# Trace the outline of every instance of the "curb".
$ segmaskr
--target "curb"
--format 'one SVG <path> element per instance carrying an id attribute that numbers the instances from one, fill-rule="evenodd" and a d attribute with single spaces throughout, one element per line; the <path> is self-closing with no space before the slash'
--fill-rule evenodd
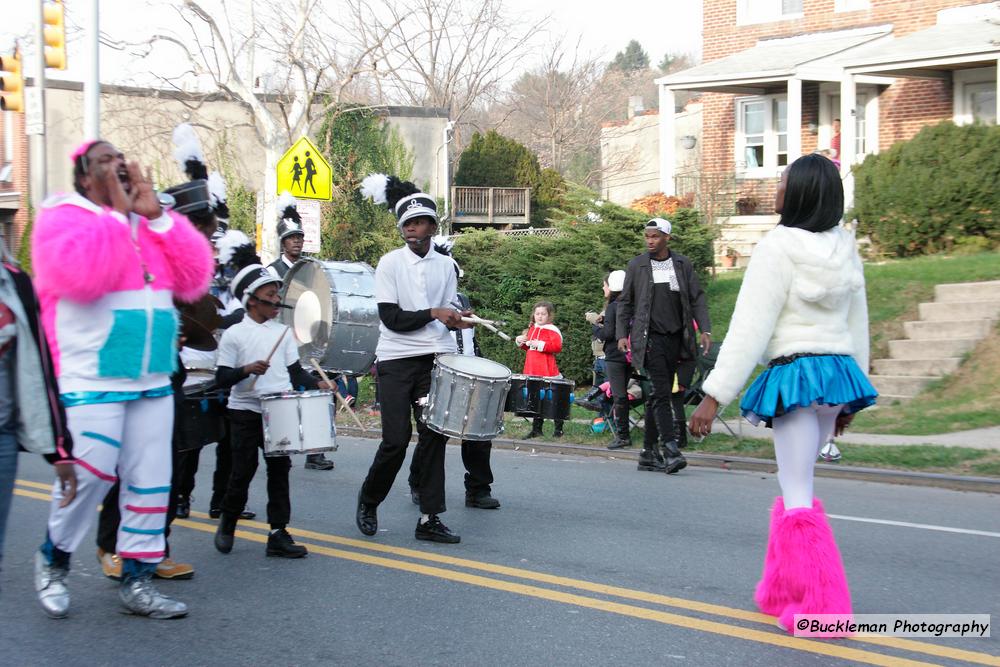
<path id="1" fill-rule="evenodd" d="M 816 463 L 816 476 L 824 477 L 941 488 L 964 491 L 973 491 L 1000 494 L 1000 478 L 976 476 L 962 476 L 939 473 L 850 466 L 825 463 Z M 521 451 L 527 449 L 548 453 L 593 456 L 607 459 L 638 460 L 638 449 L 610 450 L 587 445 L 568 443 L 555 443 L 547 441 L 498 438 L 493 440 L 493 445 L 502 449 Z M 689 465 L 727 470 L 775 473 L 777 469 L 775 460 L 693 452 L 685 452 Z M 367 439 L 377 439 L 378 430 L 362 431 L 355 427 L 337 427 L 338 434 Z M 449 444 L 457 446 L 461 443 L 454 438 L 449 438 Z M 415 434 L 411 442 L 416 440 Z"/>

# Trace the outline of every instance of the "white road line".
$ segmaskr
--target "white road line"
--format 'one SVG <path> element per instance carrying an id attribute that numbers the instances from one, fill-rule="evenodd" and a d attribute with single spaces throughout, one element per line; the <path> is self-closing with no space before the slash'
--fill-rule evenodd
<path id="1" fill-rule="evenodd" d="M 829 518 L 851 521 L 903 527 L 914 528 L 943 532 L 955 533 L 1000 538 L 1000 532 L 993 532 L 933 525 L 906 522 L 840 515 L 828 514 Z"/>

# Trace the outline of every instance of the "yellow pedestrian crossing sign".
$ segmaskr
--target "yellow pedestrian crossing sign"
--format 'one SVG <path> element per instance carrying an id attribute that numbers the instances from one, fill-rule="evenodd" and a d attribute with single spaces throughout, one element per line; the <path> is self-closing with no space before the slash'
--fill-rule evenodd
<path id="1" fill-rule="evenodd" d="M 332 199 L 332 171 L 331 167 L 309 139 L 303 135 L 281 158 L 277 164 L 277 193 L 288 192 L 298 199 L 311 199 L 328 201 Z"/>

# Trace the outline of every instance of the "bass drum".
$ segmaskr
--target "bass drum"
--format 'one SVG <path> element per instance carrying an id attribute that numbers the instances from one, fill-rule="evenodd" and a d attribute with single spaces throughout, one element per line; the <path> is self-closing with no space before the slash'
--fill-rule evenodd
<path id="1" fill-rule="evenodd" d="M 296 262 L 285 276 L 281 296 L 282 302 L 291 308 L 282 309 L 280 320 L 295 333 L 300 358 L 307 369 L 311 367 L 310 360 L 315 358 L 324 370 L 353 375 L 366 374 L 373 365 L 379 336 L 379 319 L 375 293 L 374 269 L 366 263 L 358 262 L 323 261 L 313 258 L 303 258 Z"/>

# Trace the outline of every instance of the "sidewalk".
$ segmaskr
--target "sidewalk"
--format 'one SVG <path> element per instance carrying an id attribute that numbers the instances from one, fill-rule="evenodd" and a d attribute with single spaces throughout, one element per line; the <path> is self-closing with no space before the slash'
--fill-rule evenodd
<path id="1" fill-rule="evenodd" d="M 1000 450 L 1000 427 L 983 428 L 943 434 L 921 435 L 868 434 L 849 431 L 836 439 L 837 443 L 847 444 L 897 446 L 914 445 L 932 445 L 950 447 L 964 447 L 988 450 Z M 727 424 L 739 435 L 750 438 L 763 439 L 772 439 L 774 433 L 763 425 L 755 427 L 742 419 L 728 419 Z M 713 433 L 727 433 L 724 427 L 716 423 Z"/>

